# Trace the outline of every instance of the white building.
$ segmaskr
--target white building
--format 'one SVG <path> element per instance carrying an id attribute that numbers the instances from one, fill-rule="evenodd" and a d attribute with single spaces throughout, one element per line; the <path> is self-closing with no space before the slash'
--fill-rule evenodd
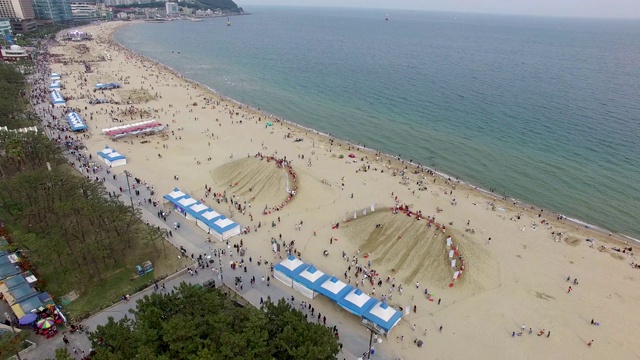
<path id="1" fill-rule="evenodd" d="M 179 10 L 178 5 L 176 2 L 166 2 L 165 7 L 166 5 L 166 12 L 167 16 L 175 15 L 179 14 Z"/>
<path id="2" fill-rule="evenodd" d="M 101 17 L 98 9 L 98 5 L 96 1 L 90 1 L 71 1 L 70 3 L 72 15 L 75 21 L 86 22 L 97 20 Z"/>
<path id="3" fill-rule="evenodd" d="M 12 45 L 8 48 L 4 48 L 0 49 L 0 61 L 13 62 L 21 60 L 31 60 L 31 55 L 23 48 L 17 45 Z"/>

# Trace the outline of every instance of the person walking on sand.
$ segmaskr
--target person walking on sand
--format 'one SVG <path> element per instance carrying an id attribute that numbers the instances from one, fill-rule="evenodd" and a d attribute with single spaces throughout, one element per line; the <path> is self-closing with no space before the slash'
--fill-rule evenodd
<path id="1" fill-rule="evenodd" d="M 568 288 L 568 292 L 566 293 L 570 293 L 572 289 L 572 288 L 570 285 Z"/>
<path id="2" fill-rule="evenodd" d="M 595 340 L 590 340 L 587 344 L 588 347 L 591 347 L 594 341 Z"/>

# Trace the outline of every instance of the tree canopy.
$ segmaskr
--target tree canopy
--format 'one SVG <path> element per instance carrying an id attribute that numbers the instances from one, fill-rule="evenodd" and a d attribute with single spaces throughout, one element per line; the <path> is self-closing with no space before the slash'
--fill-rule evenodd
<path id="1" fill-rule="evenodd" d="M 131 311 L 135 318 L 126 318 L 116 322 L 110 317 L 107 324 L 98 327 L 90 336 L 95 353 L 94 360 L 112 360 L 141 358 L 148 359 L 238 360 L 275 359 L 283 360 L 316 359 L 335 359 L 339 349 L 338 342 L 330 329 L 319 324 L 307 322 L 303 314 L 282 299 L 276 304 L 268 300 L 261 309 L 238 306 L 219 290 L 193 286 L 184 283 L 172 293 L 155 293 L 140 300 L 136 309 Z"/>

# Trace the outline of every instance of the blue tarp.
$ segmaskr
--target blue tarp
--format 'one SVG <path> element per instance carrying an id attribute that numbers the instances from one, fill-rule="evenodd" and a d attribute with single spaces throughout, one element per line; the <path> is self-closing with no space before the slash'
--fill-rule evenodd
<path id="1" fill-rule="evenodd" d="M 59 80 L 55 80 L 50 84 L 49 89 L 60 89 L 61 87 L 61 82 Z"/>
<path id="2" fill-rule="evenodd" d="M 86 130 L 87 128 L 86 124 L 84 122 L 80 116 L 80 115 L 74 112 L 66 113 L 66 117 L 72 131 L 79 131 Z"/>
<path id="3" fill-rule="evenodd" d="M 50 94 L 50 99 L 53 105 L 63 105 L 65 104 L 65 100 L 62 95 L 58 90 L 53 90 Z"/>
<path id="4" fill-rule="evenodd" d="M 368 310 L 363 313 L 362 316 L 364 319 L 369 321 L 387 333 L 395 326 L 402 317 L 402 313 L 398 310 L 392 307 L 387 305 L 385 301 L 379 301 L 372 307 Z"/>
<path id="5" fill-rule="evenodd" d="M 23 301 L 18 303 L 22 309 L 25 314 L 37 309 L 38 309 L 44 306 L 42 302 L 39 298 L 39 296 L 33 296 Z"/>
<path id="6" fill-rule="evenodd" d="M 317 287 L 315 291 L 327 297 L 335 302 L 342 298 L 349 292 L 354 289 L 353 287 L 344 283 L 338 279 L 334 276 Z"/>
<path id="7" fill-rule="evenodd" d="M 39 293 L 29 284 L 23 284 L 9 291 L 14 298 L 15 299 L 14 303 L 20 303 L 20 302 L 37 295 Z"/>
<path id="8" fill-rule="evenodd" d="M 62 77 L 60 75 L 56 73 L 52 73 L 50 76 L 50 79 L 53 80 L 58 80 Z"/>
<path id="9" fill-rule="evenodd" d="M 0 279 L 4 279 L 11 276 L 16 275 L 21 273 L 21 271 L 16 265 L 9 263 L 8 264 L 0 265 Z"/>
<path id="10" fill-rule="evenodd" d="M 361 289 L 357 288 L 349 292 L 342 298 L 338 299 L 337 303 L 343 308 L 348 311 L 356 315 L 361 316 L 365 312 L 371 308 L 377 301 L 376 299 L 372 298 L 361 291 Z"/>
<path id="11" fill-rule="evenodd" d="M 10 290 L 24 284 L 29 284 L 26 280 L 23 275 L 17 275 L 6 279 L 4 282 L 6 287 Z"/>

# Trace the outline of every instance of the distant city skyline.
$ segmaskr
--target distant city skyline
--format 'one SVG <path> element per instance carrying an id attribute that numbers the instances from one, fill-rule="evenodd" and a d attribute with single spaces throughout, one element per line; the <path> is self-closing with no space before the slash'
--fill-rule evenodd
<path id="1" fill-rule="evenodd" d="M 239 7 L 243 7 L 263 5 L 333 7 L 367 8 L 376 9 L 420 10 L 431 11 L 460 12 L 521 15 L 596 18 L 625 18 L 640 19 L 640 0 L 235 0 Z"/>

